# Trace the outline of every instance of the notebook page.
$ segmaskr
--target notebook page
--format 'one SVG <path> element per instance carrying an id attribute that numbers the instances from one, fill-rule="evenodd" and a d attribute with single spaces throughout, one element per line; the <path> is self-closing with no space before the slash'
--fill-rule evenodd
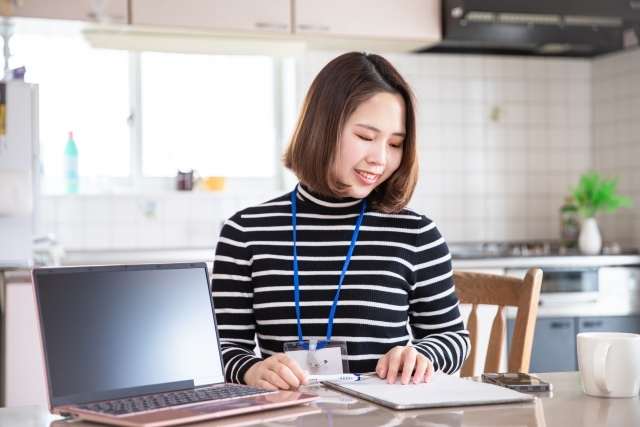
<path id="1" fill-rule="evenodd" d="M 404 407 L 408 408 L 461 406 L 520 402 L 534 400 L 534 396 L 514 391 L 506 388 L 485 383 L 472 381 L 450 376 L 439 371 L 434 374 L 432 381 L 428 383 L 402 385 L 399 376 L 395 384 L 388 384 L 386 380 L 382 380 L 375 376 L 361 382 L 330 382 L 324 383 L 329 387 L 392 407 Z"/>

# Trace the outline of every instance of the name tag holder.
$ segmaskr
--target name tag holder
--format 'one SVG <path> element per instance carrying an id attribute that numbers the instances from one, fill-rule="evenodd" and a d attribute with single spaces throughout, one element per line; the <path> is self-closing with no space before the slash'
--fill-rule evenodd
<path id="1" fill-rule="evenodd" d="M 284 343 L 284 352 L 295 360 L 303 369 L 307 370 L 314 375 L 327 375 L 349 373 L 349 366 L 347 356 L 347 345 L 346 341 L 340 340 L 332 340 L 321 348 L 317 348 L 318 343 L 316 339 L 301 343 L 297 341 Z"/>

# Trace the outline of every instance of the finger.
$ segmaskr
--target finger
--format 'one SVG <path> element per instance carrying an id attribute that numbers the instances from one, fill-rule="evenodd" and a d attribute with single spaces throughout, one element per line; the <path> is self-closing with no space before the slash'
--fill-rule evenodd
<path id="1" fill-rule="evenodd" d="M 429 382 L 432 380 L 434 373 L 434 367 L 432 362 L 430 361 L 432 360 L 428 360 L 428 365 L 427 370 L 425 376 L 425 382 Z"/>
<path id="2" fill-rule="evenodd" d="M 275 373 L 286 385 L 286 387 L 279 386 L 284 389 L 289 389 L 294 388 L 296 389 L 300 387 L 300 381 L 291 370 L 288 366 L 281 363 L 279 363 L 271 367 L 271 371 Z"/>
<path id="3" fill-rule="evenodd" d="M 387 379 L 389 384 L 395 383 L 402 359 L 402 350 L 400 347 L 396 347 L 389 352 L 388 355 L 389 362 L 388 367 Z"/>
<path id="4" fill-rule="evenodd" d="M 401 383 L 404 385 L 408 384 L 411 378 L 414 368 L 416 364 L 417 352 L 414 348 L 407 347 L 402 353 L 402 370 Z"/>
<path id="5" fill-rule="evenodd" d="M 386 355 L 379 359 L 375 371 L 378 376 L 382 379 L 386 377 L 388 369 L 388 359 L 387 355 Z"/>
<path id="6" fill-rule="evenodd" d="M 257 381 L 256 387 L 262 388 L 270 390 L 279 390 L 279 388 L 265 380 L 261 379 Z"/>
<path id="7" fill-rule="evenodd" d="M 308 371 L 303 370 L 297 362 L 292 358 L 284 354 L 279 354 L 278 359 L 281 363 L 287 367 L 289 371 L 296 379 L 291 378 L 287 373 L 287 377 L 283 377 L 292 387 L 297 388 L 301 385 L 308 385 Z M 291 383 L 292 380 L 295 384 Z"/>
<path id="8" fill-rule="evenodd" d="M 279 389 L 288 390 L 293 386 L 284 379 L 281 376 L 276 370 L 278 370 L 278 367 L 275 367 L 271 370 L 267 371 L 263 374 L 262 378 L 275 386 Z M 278 366 L 283 366 L 282 364 Z"/>
<path id="9" fill-rule="evenodd" d="M 429 360 L 423 355 L 419 354 L 417 357 L 417 361 L 414 374 L 413 379 L 414 384 L 418 384 L 423 381 L 429 364 Z"/>

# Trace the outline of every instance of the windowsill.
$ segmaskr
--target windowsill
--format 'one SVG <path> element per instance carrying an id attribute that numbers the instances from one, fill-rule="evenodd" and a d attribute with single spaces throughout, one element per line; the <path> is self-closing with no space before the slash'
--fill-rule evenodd
<path id="1" fill-rule="evenodd" d="M 148 178 L 140 181 L 135 185 L 130 183 L 128 179 L 116 179 L 100 181 L 87 179 L 81 180 L 79 190 L 73 193 L 67 192 L 61 181 L 49 178 L 41 180 L 41 196 L 145 196 L 152 195 L 156 196 L 182 194 L 236 196 L 251 196 L 265 194 L 281 194 L 291 190 L 298 180 L 287 179 L 285 185 L 281 184 L 278 177 L 266 177 L 264 178 L 226 178 L 224 185 L 222 190 L 207 190 L 201 182 L 196 182 L 192 191 L 177 190 L 175 180 L 171 178 Z"/>

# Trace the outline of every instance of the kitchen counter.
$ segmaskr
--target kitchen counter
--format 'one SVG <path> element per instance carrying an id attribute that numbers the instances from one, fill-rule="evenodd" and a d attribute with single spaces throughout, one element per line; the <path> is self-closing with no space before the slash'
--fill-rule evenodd
<path id="1" fill-rule="evenodd" d="M 592 256 L 570 255 L 542 256 L 516 256 L 504 257 L 452 258 L 453 269 L 511 268 L 590 267 L 636 265 L 640 265 L 640 255 L 634 254 L 632 255 L 602 255 Z M 158 250 L 103 251 L 69 251 L 62 261 L 63 265 L 71 266 L 76 265 L 98 265 L 113 264 L 171 262 L 197 262 L 204 261 L 212 265 L 215 254 L 215 247 L 210 248 L 192 249 Z"/>
<path id="2" fill-rule="evenodd" d="M 463 258 L 452 257 L 453 269 L 495 268 L 538 268 L 561 267 L 594 267 L 617 266 L 640 265 L 640 255 L 636 254 L 628 255 L 597 255 L 593 256 L 577 255 L 530 256 L 491 257 Z"/>

